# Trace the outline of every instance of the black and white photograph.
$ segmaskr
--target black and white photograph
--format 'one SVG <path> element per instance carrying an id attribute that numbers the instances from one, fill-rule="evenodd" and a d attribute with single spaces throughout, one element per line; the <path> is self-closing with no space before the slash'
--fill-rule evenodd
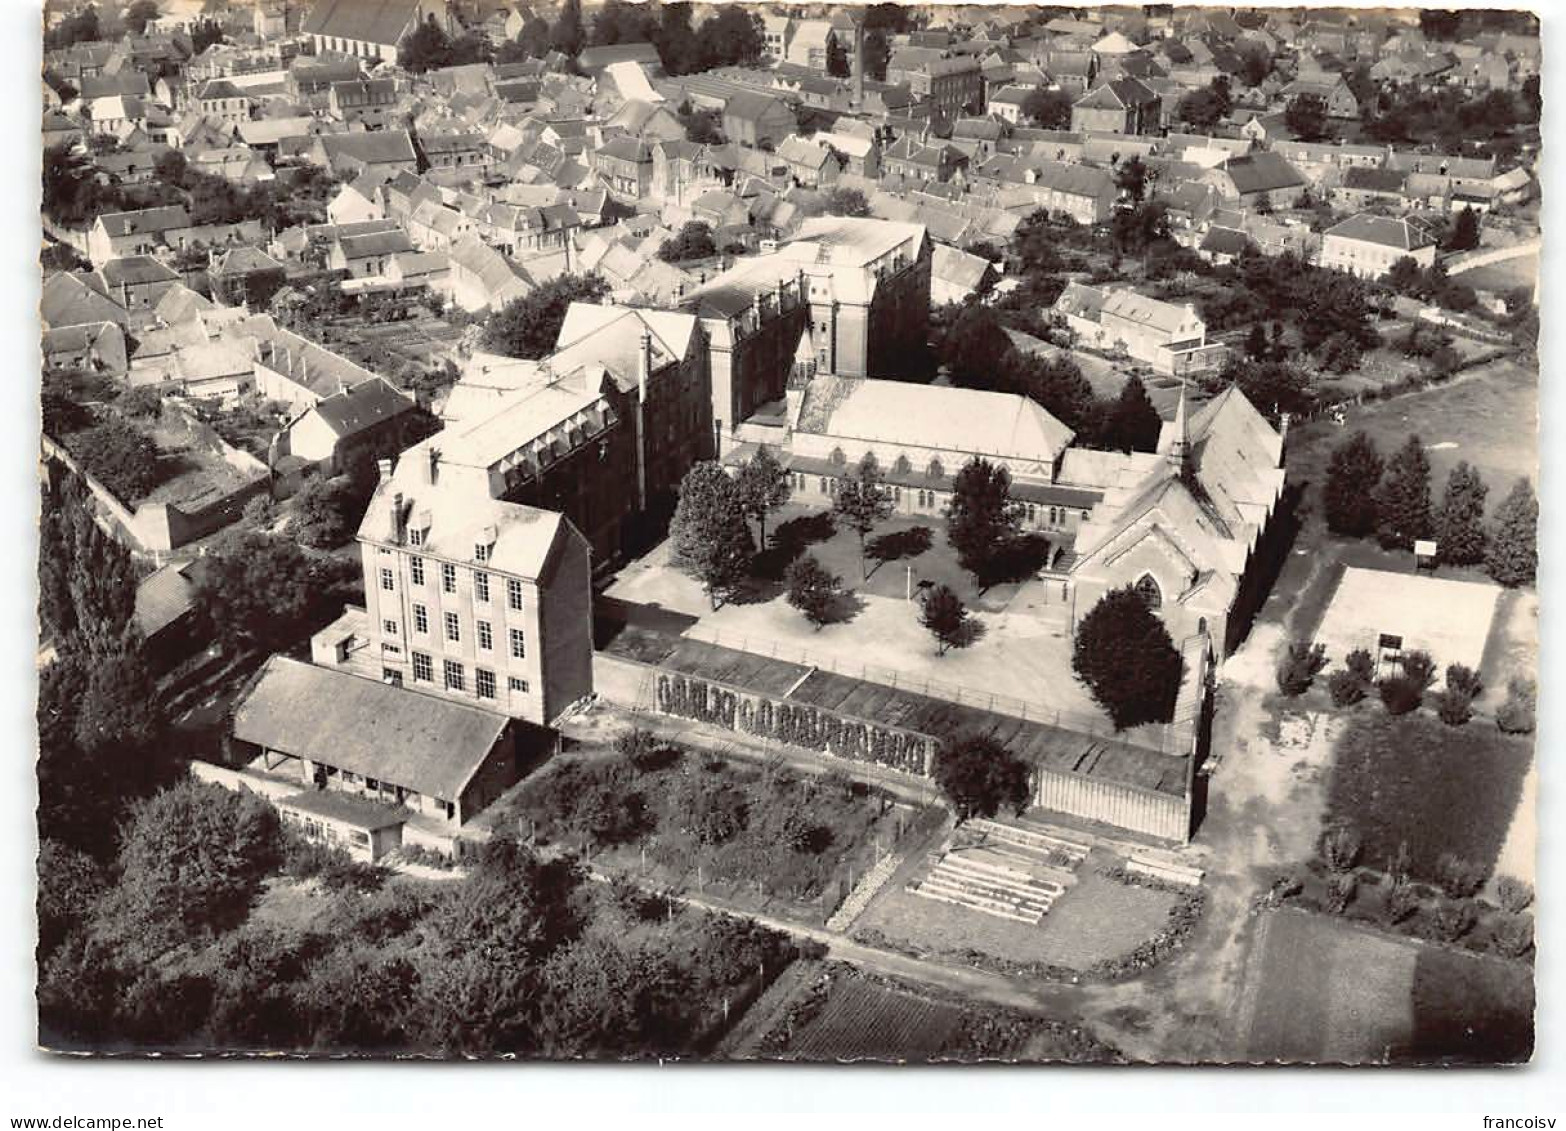
<path id="1" fill-rule="evenodd" d="M 41 196 L 38 310 L 42 378 L 18 363 L 15 444 L 36 522 L 36 634 L 20 670 L 36 735 L 36 828 L 9 828 L 36 876 L 36 920 L 10 923 L 33 973 L 30 1059 L 66 1062 L 84 1097 L 109 1059 L 751 1063 L 782 1089 L 810 1066 L 972 1064 L 1034 1065 L 1002 1076 L 1042 1088 L 1066 1065 L 1113 1090 L 1131 1065 L 1310 1066 L 1534 1068 L 1537 886 L 1542 21 L 1528 9 L 712 3 L 601 0 L 50 0 L 40 7 L 42 144 L 16 157 Z M 264 1110 L 270 1065 L 246 1072 Z"/>

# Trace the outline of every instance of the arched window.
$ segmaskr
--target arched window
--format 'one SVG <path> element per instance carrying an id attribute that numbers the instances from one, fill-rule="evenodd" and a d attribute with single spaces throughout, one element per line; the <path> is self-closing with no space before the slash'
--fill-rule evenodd
<path id="1" fill-rule="evenodd" d="M 841 466 L 846 464 L 846 454 L 841 447 L 835 447 L 830 455 L 830 461 L 835 465 Z"/>
<path id="2" fill-rule="evenodd" d="M 932 479 L 940 479 L 944 477 L 944 466 L 938 458 L 932 458 L 927 467 L 927 476 Z"/>
<path id="3" fill-rule="evenodd" d="M 911 466 L 907 456 L 903 454 L 899 454 L 894 464 L 894 471 L 898 474 L 907 475 L 911 470 Z"/>
<path id="4" fill-rule="evenodd" d="M 1158 610 L 1161 606 L 1162 601 L 1160 588 L 1151 574 L 1144 574 L 1136 583 L 1134 587 L 1136 592 L 1143 598 L 1151 610 Z"/>

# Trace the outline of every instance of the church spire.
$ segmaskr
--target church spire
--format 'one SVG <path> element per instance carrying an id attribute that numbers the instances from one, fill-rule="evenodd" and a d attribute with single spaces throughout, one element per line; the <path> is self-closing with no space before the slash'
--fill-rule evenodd
<path id="1" fill-rule="evenodd" d="M 1176 475 L 1183 475 L 1187 469 L 1188 451 L 1188 443 L 1186 401 L 1186 383 L 1182 378 L 1176 413 L 1171 432 L 1171 440 L 1165 457 Z"/>

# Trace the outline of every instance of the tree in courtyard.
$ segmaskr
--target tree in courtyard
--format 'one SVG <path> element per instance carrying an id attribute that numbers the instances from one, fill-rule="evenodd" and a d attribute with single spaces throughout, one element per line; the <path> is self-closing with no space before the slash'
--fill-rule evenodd
<path id="1" fill-rule="evenodd" d="M 1133 204 L 1139 204 L 1145 199 L 1149 169 L 1139 156 L 1134 156 L 1119 165 L 1114 175 L 1115 184 L 1122 196 Z"/>
<path id="2" fill-rule="evenodd" d="M 835 187 L 827 195 L 825 205 L 826 212 L 831 215 L 850 217 L 867 217 L 869 213 L 869 205 L 864 193 L 857 188 Z"/>
<path id="3" fill-rule="evenodd" d="M 973 574 L 980 587 L 991 585 L 996 564 L 1018 534 L 1023 508 L 1010 498 L 1010 475 L 1006 468 L 975 456 L 968 461 L 956 476 L 947 513 L 947 535 L 963 569 Z"/>
<path id="4" fill-rule="evenodd" d="M 317 580 L 311 561 L 292 540 L 250 532 L 214 549 L 206 555 L 206 567 L 198 587 L 198 599 L 208 614 L 220 640 L 229 648 L 257 647 L 269 650 L 290 644 L 304 631 L 317 602 Z"/>
<path id="5" fill-rule="evenodd" d="M 826 59 L 827 74 L 831 77 L 841 79 L 850 77 L 851 71 L 851 62 L 847 51 L 837 36 L 833 34 L 828 41 Z"/>
<path id="6" fill-rule="evenodd" d="M 707 258 L 716 254 L 717 250 L 710 225 L 700 220 L 692 220 L 686 222 L 675 236 L 661 242 L 657 256 L 667 263 L 678 263 L 696 259 Z"/>
<path id="7" fill-rule="evenodd" d="M 740 468 L 736 477 L 736 484 L 746 516 L 759 522 L 760 528 L 759 548 L 765 550 L 767 542 L 766 525 L 768 516 L 788 502 L 792 490 L 790 476 L 768 446 L 764 442 Z"/>
<path id="8" fill-rule="evenodd" d="M 1537 525 L 1539 506 L 1531 485 L 1526 479 L 1519 479 L 1512 490 L 1498 507 L 1492 524 L 1485 562 L 1487 572 L 1498 583 L 1508 586 L 1533 584 L 1537 567 Z"/>
<path id="9" fill-rule="evenodd" d="M 961 645 L 967 640 L 970 623 L 969 614 L 958 594 L 948 586 L 941 584 L 935 586 L 925 593 L 921 603 L 920 624 L 935 637 L 938 646 L 937 655 L 943 655 L 948 648 Z"/>
<path id="10" fill-rule="evenodd" d="M 893 498 L 891 488 L 886 485 L 883 474 L 872 452 L 866 452 L 853 474 L 839 480 L 833 500 L 832 511 L 858 534 L 862 578 L 866 576 L 865 553 L 866 539 L 876 525 L 890 516 L 893 510 Z"/>
<path id="11" fill-rule="evenodd" d="M 1334 450 L 1329 462 L 1326 482 L 1323 488 L 1323 508 L 1329 530 L 1336 534 L 1352 537 L 1365 537 L 1376 528 L 1377 508 L 1374 489 L 1381 479 L 1384 463 L 1372 440 L 1364 431 L 1357 431 Z"/>
<path id="12" fill-rule="evenodd" d="M 551 29 L 547 21 L 535 15 L 528 18 L 524 23 L 515 40 L 515 51 L 523 58 L 542 58 L 548 54 L 551 48 Z M 507 53 L 504 46 L 496 59 L 501 62 L 512 61 L 502 57 Z"/>
<path id="13" fill-rule="evenodd" d="M 132 36 L 140 36 L 144 34 L 146 26 L 149 22 L 158 18 L 160 14 L 158 3 L 154 0 L 136 0 L 125 10 L 124 19 L 125 30 Z"/>
<path id="14" fill-rule="evenodd" d="M 1309 142 L 1325 139 L 1329 133 L 1327 104 L 1320 95 L 1305 93 L 1294 97 L 1285 109 L 1285 125 L 1300 140 Z"/>
<path id="15" fill-rule="evenodd" d="M 1459 213 L 1447 238 L 1445 250 L 1455 252 L 1470 250 L 1478 246 L 1480 241 L 1480 216 L 1470 207 L 1465 206 Z"/>
<path id="16" fill-rule="evenodd" d="M 295 537 L 302 545 L 316 549 L 331 549 L 343 544 L 352 533 L 351 504 L 347 483 L 341 479 L 313 475 L 308 478 L 294 497 L 292 528 Z"/>
<path id="17" fill-rule="evenodd" d="M 1377 514 L 1376 537 L 1383 547 L 1411 550 L 1415 541 L 1429 538 L 1432 530 L 1429 462 L 1419 435 L 1411 434 L 1405 443 L 1389 460 L 1383 476 L 1375 491 L 1375 503 Z"/>
<path id="18" fill-rule="evenodd" d="M 1233 109 L 1228 75 L 1219 75 L 1207 86 L 1186 94 L 1178 104 L 1177 113 L 1178 119 L 1200 131 L 1210 131 Z"/>
<path id="19" fill-rule="evenodd" d="M 746 576 L 755 550 L 741 494 L 733 478 L 716 462 L 705 461 L 694 464 L 682 480 L 678 501 L 670 528 L 676 562 L 701 583 L 714 609 Z"/>
<path id="20" fill-rule="evenodd" d="M 976 816 L 994 817 L 1004 806 L 1019 814 L 1027 807 L 1030 793 L 1030 774 L 1027 766 L 989 734 L 972 734 L 944 743 L 935 757 L 933 776 L 961 820 Z"/>
<path id="21" fill-rule="evenodd" d="M 402 38 L 398 45 L 397 57 L 399 66 L 415 74 L 447 66 L 451 63 L 452 46 L 450 38 L 432 17 L 428 17 Z"/>
<path id="22" fill-rule="evenodd" d="M 485 349 L 508 356 L 526 359 L 542 358 L 555 350 L 559 333 L 571 302 L 595 302 L 608 292 L 608 284 L 597 274 L 579 275 L 565 274 L 545 283 L 526 296 L 513 300 L 491 315 L 484 326 L 481 341 Z"/>
<path id="23" fill-rule="evenodd" d="M 790 563 L 785 575 L 786 597 L 789 604 L 800 611 L 817 630 L 831 620 L 841 591 L 841 579 L 823 567 L 814 555 L 807 554 Z"/>
<path id="24" fill-rule="evenodd" d="M 1434 531 L 1441 561 L 1457 565 L 1470 565 L 1484 561 L 1486 542 L 1484 519 L 1485 503 L 1488 490 L 1477 470 L 1465 461 L 1460 461 L 1449 474 L 1442 501 L 1434 516 Z"/>
<path id="25" fill-rule="evenodd" d="M 1422 288 L 1425 278 L 1423 270 L 1412 256 L 1402 256 L 1394 262 L 1383 279 L 1383 283 L 1398 294 L 1405 295 L 1414 295 Z"/>
<path id="26" fill-rule="evenodd" d="M 997 390 L 1003 381 L 1002 366 L 1014 349 L 1011 340 L 993 307 L 985 303 L 970 302 L 962 305 L 941 342 L 941 356 L 952 382 L 960 387 L 987 390 Z"/>
<path id="27" fill-rule="evenodd" d="M 1072 668 L 1119 730 L 1149 722 L 1166 722 L 1171 718 L 1181 682 L 1183 663 L 1163 623 L 1136 588 L 1129 586 L 1107 592 L 1080 622 L 1073 647 Z"/>
<path id="28" fill-rule="evenodd" d="M 553 49 L 573 58 L 578 55 L 586 44 L 586 36 L 580 0 L 564 0 L 550 32 L 550 44 Z"/>
<path id="29" fill-rule="evenodd" d="M 1070 126 L 1072 105 L 1070 97 L 1062 91 L 1036 87 L 1025 96 L 1020 108 L 1022 115 L 1039 127 L 1045 129 L 1064 129 Z"/>
<path id="30" fill-rule="evenodd" d="M 1162 422 L 1147 393 L 1145 386 L 1139 377 L 1133 376 L 1127 380 L 1107 417 L 1104 440 L 1109 448 L 1126 452 L 1152 452 L 1156 450 Z"/>

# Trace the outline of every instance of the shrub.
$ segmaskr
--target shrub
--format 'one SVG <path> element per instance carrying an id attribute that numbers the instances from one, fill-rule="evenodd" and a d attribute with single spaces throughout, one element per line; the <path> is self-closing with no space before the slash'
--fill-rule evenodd
<path id="1" fill-rule="evenodd" d="M 1344 873 L 1333 877 L 1329 885 L 1326 900 L 1326 910 L 1333 914 L 1342 914 L 1352 902 L 1357 892 L 1358 880 L 1352 873 Z"/>
<path id="2" fill-rule="evenodd" d="M 1437 695 L 1436 704 L 1438 716 L 1446 724 L 1452 726 L 1461 726 L 1467 723 L 1472 715 L 1472 693 L 1448 686 Z"/>
<path id="3" fill-rule="evenodd" d="M 1322 835 L 1320 847 L 1320 854 L 1323 861 L 1332 872 L 1341 874 L 1351 871 L 1357 862 L 1362 848 L 1361 837 L 1352 829 L 1343 825 L 1336 825 L 1326 830 Z"/>
<path id="4" fill-rule="evenodd" d="M 933 770 L 935 780 L 950 801 L 960 818 L 975 816 L 992 817 L 1004 806 L 1019 814 L 1027 806 L 1030 790 L 1029 772 L 1026 765 L 989 734 L 975 734 L 947 741 L 938 752 Z"/>
<path id="5" fill-rule="evenodd" d="M 1444 853 L 1437 862 L 1437 882 L 1444 892 L 1454 900 L 1471 898 L 1477 892 L 1484 882 L 1487 870 L 1482 864 L 1466 861 L 1451 853 Z"/>
<path id="6" fill-rule="evenodd" d="M 1532 917 L 1520 914 L 1507 914 L 1497 918 L 1493 928 L 1492 944 L 1497 953 L 1509 958 L 1521 958 L 1532 948 L 1534 931 Z"/>
<path id="7" fill-rule="evenodd" d="M 1466 693 L 1470 699 L 1477 698 L 1482 692 L 1482 684 L 1478 673 L 1464 665 L 1455 663 L 1446 667 L 1446 688 Z"/>
<path id="8" fill-rule="evenodd" d="M 1360 648 L 1349 653 L 1345 658 L 1344 665 L 1345 669 L 1356 676 L 1367 687 L 1374 682 L 1375 674 L 1375 661 L 1368 649 Z"/>
<path id="9" fill-rule="evenodd" d="M 1496 716 L 1497 725 L 1503 732 L 1511 734 L 1532 733 L 1535 727 L 1536 688 L 1533 681 L 1520 677 L 1515 677 L 1508 683 L 1508 697 Z"/>
<path id="10" fill-rule="evenodd" d="M 1444 941 L 1455 942 L 1471 931 L 1478 919 L 1477 911 L 1472 902 L 1466 898 L 1441 905 L 1434 914 L 1433 925 L 1437 936 Z"/>
<path id="11" fill-rule="evenodd" d="M 1356 673 L 1341 669 L 1334 672 L 1329 676 L 1328 685 L 1333 705 L 1339 707 L 1349 706 L 1362 700 L 1365 696 L 1368 682 L 1360 678 Z"/>
<path id="12" fill-rule="evenodd" d="M 1402 922 L 1411 916 L 1419 906 L 1419 897 L 1412 885 L 1405 880 L 1394 880 L 1388 893 L 1385 904 L 1385 912 L 1388 923 L 1394 925 Z"/>
<path id="13" fill-rule="evenodd" d="M 1532 887 L 1526 883 L 1512 876 L 1500 876 L 1496 884 L 1496 891 L 1500 905 L 1504 910 L 1513 914 L 1518 914 L 1526 910 L 1533 900 L 1534 894 Z"/>
<path id="14" fill-rule="evenodd" d="M 1384 678 L 1379 685 L 1379 691 L 1383 704 L 1391 715 L 1404 715 L 1418 708 L 1422 704 L 1424 688 L 1421 684 L 1405 675 Z"/>
<path id="15" fill-rule="evenodd" d="M 1307 641 L 1294 641 L 1289 644 L 1286 655 L 1280 663 L 1276 673 L 1277 686 L 1287 696 L 1299 696 L 1309 689 L 1315 676 L 1326 665 L 1325 645 L 1311 643 Z"/>
<path id="16" fill-rule="evenodd" d="M 1415 650 L 1404 654 L 1401 660 L 1402 674 L 1416 683 L 1422 691 L 1429 688 L 1434 680 L 1436 665 L 1429 653 L 1421 650 Z"/>

